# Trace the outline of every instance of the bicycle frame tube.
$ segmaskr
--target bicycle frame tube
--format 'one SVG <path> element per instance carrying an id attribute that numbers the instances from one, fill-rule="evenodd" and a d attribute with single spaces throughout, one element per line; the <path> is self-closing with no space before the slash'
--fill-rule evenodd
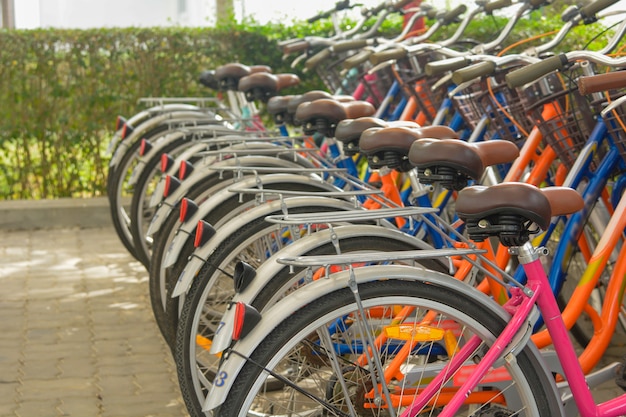
<path id="1" fill-rule="evenodd" d="M 626 198 L 622 198 L 619 203 L 597 247 L 589 261 L 588 266 L 580 280 L 565 309 L 562 314 L 566 329 L 571 328 L 584 309 L 591 293 L 596 286 L 601 273 L 623 232 L 626 227 Z M 588 372 L 600 359 L 605 349 L 600 349 L 606 346 L 611 337 L 612 333 L 619 310 L 614 311 L 614 305 L 620 306 L 623 294 L 624 270 L 616 267 L 609 283 L 611 290 L 606 296 L 600 318 L 603 325 L 597 329 L 593 338 L 593 346 L 589 345 L 580 359 L 581 365 L 584 372 Z M 533 336 L 533 340 L 539 348 L 548 345 L 551 341 L 548 332 L 543 331 Z M 620 255 L 624 253 L 623 247 Z M 623 260 L 618 263 L 623 264 Z"/>

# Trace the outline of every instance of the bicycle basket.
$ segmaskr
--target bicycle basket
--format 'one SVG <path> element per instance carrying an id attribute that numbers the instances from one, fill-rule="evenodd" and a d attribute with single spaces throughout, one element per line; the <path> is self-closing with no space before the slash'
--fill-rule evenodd
<path id="1" fill-rule="evenodd" d="M 608 132 L 624 163 L 626 163 L 626 105 L 621 105 L 606 113 L 603 117 Z"/>
<path id="2" fill-rule="evenodd" d="M 595 124 L 594 117 L 594 111 L 589 101 L 579 93 L 575 83 L 566 81 L 562 75 L 556 74 L 551 74 L 525 88 L 522 101 L 527 114 L 536 125 L 542 134 L 545 143 L 551 147 L 561 162 L 568 168 L 572 167 L 580 151 L 586 143 Z"/>
<path id="3" fill-rule="evenodd" d="M 415 55 L 399 61 L 393 66 L 393 75 L 401 87 L 406 97 L 412 97 L 415 101 L 418 111 L 422 113 L 427 123 L 431 125 L 437 114 L 439 108 L 445 98 L 446 90 L 445 86 L 440 86 L 437 90 L 433 90 L 432 86 L 439 80 L 439 76 L 427 76 L 424 71 L 424 68 L 427 63 L 440 59 L 438 55 L 434 52 L 428 52 Z"/>
<path id="4" fill-rule="evenodd" d="M 505 80 L 506 73 L 516 68 L 513 67 L 497 69 L 496 73 L 489 77 L 482 78 L 468 86 L 460 94 L 455 94 L 452 98 L 455 107 L 469 128 L 475 129 L 482 118 L 487 117 L 488 121 L 486 126 L 485 139 L 504 139 L 515 143 L 520 146 L 534 125 L 525 117 L 518 116 L 524 114 L 522 100 L 518 91 L 507 86 Z"/>

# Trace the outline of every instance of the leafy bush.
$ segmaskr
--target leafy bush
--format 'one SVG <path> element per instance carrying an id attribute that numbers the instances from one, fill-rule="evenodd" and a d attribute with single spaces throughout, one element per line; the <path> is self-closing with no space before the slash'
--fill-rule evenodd
<path id="1" fill-rule="evenodd" d="M 150 96 L 211 96 L 215 94 L 195 82 L 200 71 L 231 62 L 271 65 L 275 72 L 295 72 L 305 81 L 295 92 L 324 87 L 314 74 L 304 74 L 301 67 L 292 70 L 289 59 L 284 60 L 276 41 L 308 35 L 325 35 L 332 31 L 330 22 L 261 25 L 252 21 L 209 28 L 177 28 L 66 30 L 34 30 L 0 31 L 0 57 L 3 64 L 0 68 L 0 199 L 15 199 L 95 196 L 104 194 L 107 163 L 104 150 L 112 134 L 114 118 L 119 114 L 130 116 L 139 110 L 138 98 Z M 494 33 L 493 24 L 501 28 L 502 21 L 488 18 L 469 28 L 468 37 L 480 39 Z M 518 37 L 526 37 L 558 24 L 540 19 L 529 19 L 517 33 Z M 387 36 L 400 31 L 401 20 L 395 18 L 380 29 Z M 345 27 L 354 24 L 346 20 Z"/>

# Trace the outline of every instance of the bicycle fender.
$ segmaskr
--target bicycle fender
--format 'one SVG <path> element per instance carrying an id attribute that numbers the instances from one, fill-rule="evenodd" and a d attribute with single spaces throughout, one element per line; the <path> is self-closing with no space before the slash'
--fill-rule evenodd
<path id="1" fill-rule="evenodd" d="M 230 353 L 224 357 L 216 373 L 216 377 L 203 406 L 203 411 L 210 411 L 223 404 L 232 385 L 246 362 L 245 358 L 250 357 L 259 344 L 281 323 L 299 309 L 332 292 L 347 287 L 350 276 L 350 271 L 344 271 L 331 275 L 330 279 L 318 280 L 298 289 L 264 312 L 261 319 L 254 329 L 243 339 L 234 343 L 233 348 L 238 354 Z M 421 268 L 402 265 L 388 265 L 384 266 L 375 265 L 362 268 L 353 269 L 355 279 L 358 285 L 377 280 L 383 275 L 387 279 L 396 279 L 430 283 L 448 288 L 463 293 L 465 297 L 474 299 L 506 320 L 510 316 L 498 305 L 484 294 L 465 283 L 451 278 L 450 276 Z"/>
<path id="2" fill-rule="evenodd" d="M 218 233 L 203 246 L 196 249 L 191 257 L 191 261 L 187 265 L 181 274 L 172 293 L 172 297 L 177 297 L 187 292 L 194 278 L 197 274 L 204 263 L 215 250 L 223 240 L 235 233 L 251 221 L 265 215 L 268 215 L 285 208 L 287 209 L 297 207 L 333 207 L 346 210 L 353 209 L 353 205 L 347 201 L 340 200 L 323 197 L 316 197 L 295 197 L 283 200 L 275 200 L 248 210 L 230 221 L 225 223 L 218 229 Z"/>
<path id="3" fill-rule="evenodd" d="M 208 113 L 199 112 L 190 110 L 191 111 L 174 111 L 149 118 L 134 128 L 136 129 L 127 137 L 123 139 L 120 144 L 125 144 L 129 146 L 143 137 L 145 133 L 162 123 L 165 123 L 174 119 L 179 119 L 183 118 L 192 119 L 199 119 L 209 117 Z M 117 167 L 125 152 L 118 152 L 119 146 L 118 146 L 109 163 L 109 167 Z"/>
<path id="4" fill-rule="evenodd" d="M 174 265 L 177 261 L 181 251 L 187 241 L 196 228 L 198 221 L 202 220 L 213 210 L 234 194 L 234 193 L 225 188 L 218 191 L 198 206 L 198 211 L 187 221 L 182 223 L 169 248 L 162 264 L 164 268 Z M 255 178 L 246 178 L 236 184 L 245 187 L 255 187 L 257 183 Z M 225 161 L 231 166 L 232 160 Z M 218 164 L 221 166 L 226 164 Z"/>
<path id="5" fill-rule="evenodd" d="M 241 302 L 251 304 L 258 294 L 277 273 L 286 266 L 278 263 L 277 259 L 302 255 L 330 241 L 333 233 L 341 245 L 341 239 L 362 237 L 367 239 L 386 238 L 393 238 L 415 246 L 415 249 L 433 249 L 421 240 L 400 231 L 376 225 L 347 225 L 317 232 L 299 240 L 282 249 L 263 262 L 256 271 L 256 277 L 244 290 L 233 297 L 231 305 Z M 234 309 L 228 308 L 225 312 L 213 338 L 210 350 L 210 354 L 217 354 L 223 351 L 230 345 L 234 319 Z M 267 305 L 264 310 L 271 306 Z"/>
<path id="6" fill-rule="evenodd" d="M 178 260 L 180 252 L 195 229 L 198 222 L 208 215 L 207 214 L 236 193 L 225 188 L 215 193 L 208 199 L 199 205 L 198 210 L 190 219 L 179 227 L 179 231 L 175 236 L 167 252 L 163 262 L 163 267 L 168 267 L 174 265 Z M 321 183 L 316 179 L 310 177 L 297 174 L 270 174 L 259 177 L 252 177 L 236 182 L 238 188 L 255 188 L 260 186 L 259 179 L 261 179 L 262 186 L 269 186 L 273 184 L 290 182 L 294 184 L 313 184 L 329 191 L 335 191 L 338 189 L 330 184 L 325 183 Z M 251 163 L 258 164 L 257 158 L 252 158 Z M 214 225 L 214 227 L 219 228 L 219 224 Z"/>
<path id="7" fill-rule="evenodd" d="M 146 167 L 146 162 L 156 155 L 164 152 L 161 150 L 170 143 L 184 135 L 181 131 L 169 132 L 169 131 L 155 139 L 155 141 L 151 141 L 152 145 L 155 145 L 145 154 L 137 158 L 137 163 L 132 171 L 128 181 L 128 185 L 135 185 Z"/>

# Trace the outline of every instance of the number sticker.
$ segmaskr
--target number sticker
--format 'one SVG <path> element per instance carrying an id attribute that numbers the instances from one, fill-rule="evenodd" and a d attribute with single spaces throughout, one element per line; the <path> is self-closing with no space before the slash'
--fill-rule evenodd
<path id="1" fill-rule="evenodd" d="M 228 377 L 227 373 L 223 371 L 219 373 L 218 373 L 215 378 L 214 383 L 215 386 L 220 387 L 224 385 L 225 381 Z"/>

